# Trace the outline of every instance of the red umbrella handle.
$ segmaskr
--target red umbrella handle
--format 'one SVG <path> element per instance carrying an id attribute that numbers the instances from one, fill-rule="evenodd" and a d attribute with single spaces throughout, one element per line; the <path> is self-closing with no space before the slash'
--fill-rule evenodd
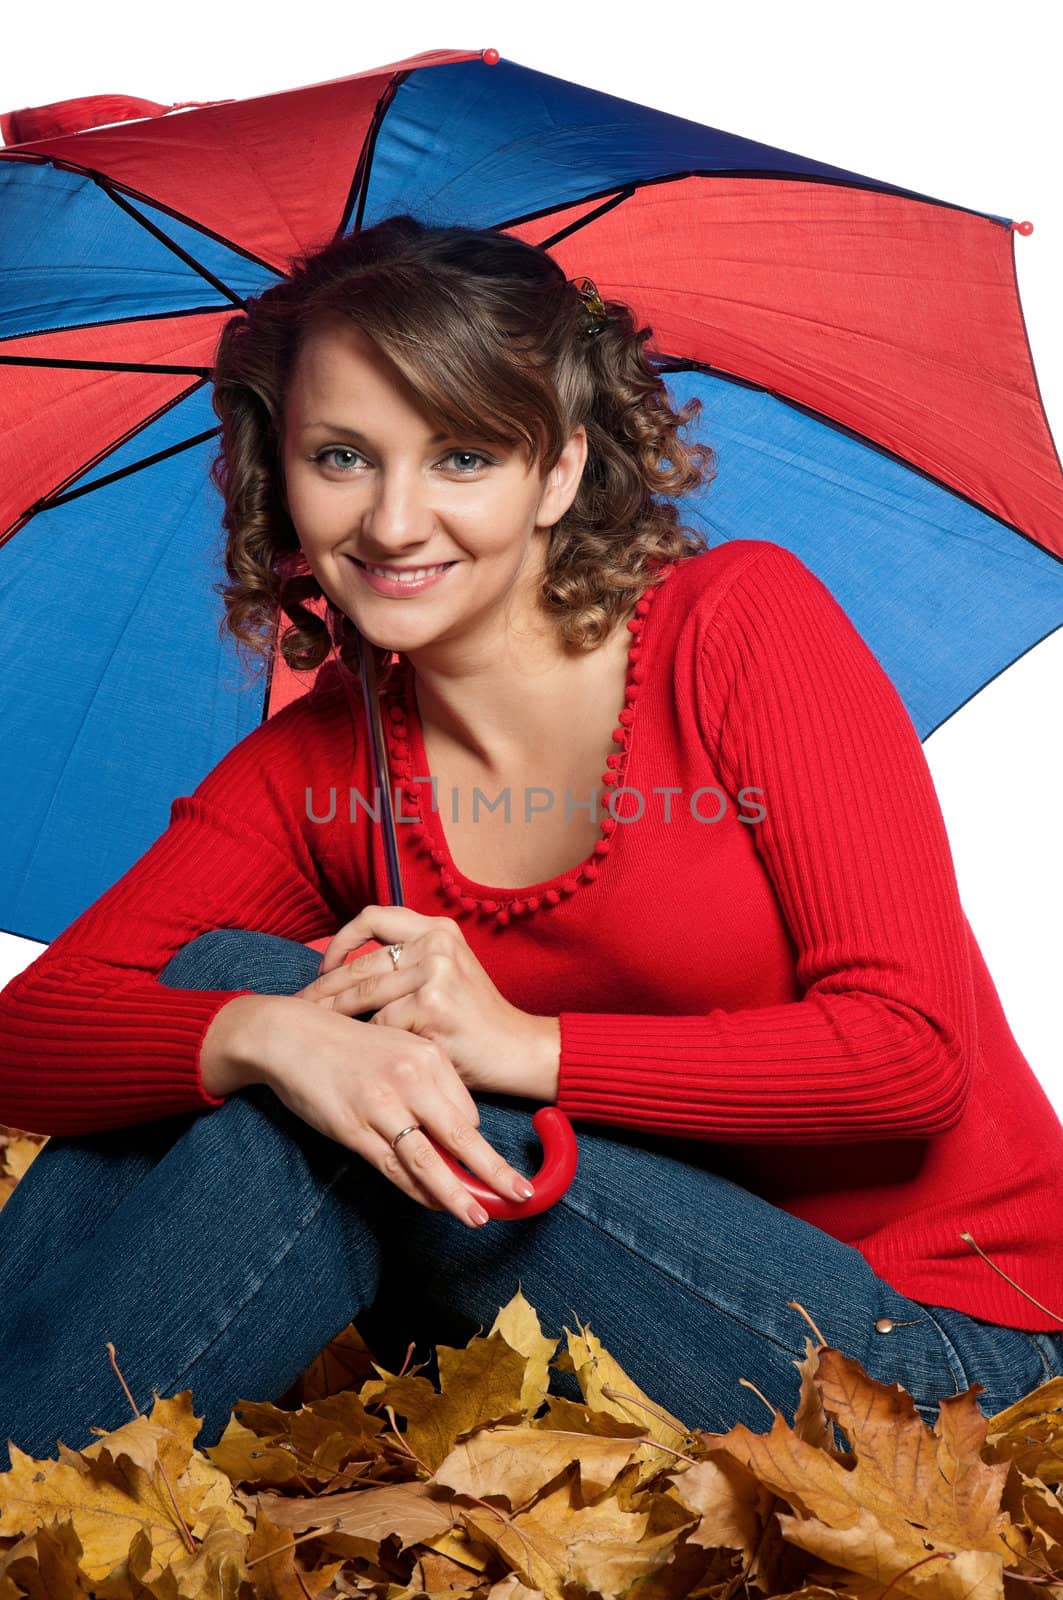
<path id="1" fill-rule="evenodd" d="M 448 1167 L 493 1219 L 516 1220 L 537 1214 L 551 1207 L 569 1187 L 577 1169 L 579 1149 L 568 1116 L 555 1106 L 543 1106 L 532 1116 L 532 1123 L 543 1148 L 543 1161 L 537 1174 L 528 1180 L 533 1184 L 534 1194 L 524 1202 L 501 1196 L 482 1180 L 463 1167 L 454 1155 L 429 1136 L 429 1141 Z M 346 954 L 343 965 L 349 964 L 367 951 L 384 947 L 378 941 L 369 940 Z"/>
<path id="2" fill-rule="evenodd" d="M 539 1172 L 530 1180 L 535 1193 L 525 1201 L 505 1198 L 463 1167 L 452 1154 L 434 1140 L 430 1141 L 451 1171 L 460 1179 L 472 1195 L 494 1219 L 517 1220 L 542 1212 L 554 1204 L 569 1187 L 574 1177 L 578 1162 L 577 1143 L 568 1117 L 555 1106 L 543 1106 L 532 1116 L 532 1124 L 542 1144 L 544 1156 Z"/>

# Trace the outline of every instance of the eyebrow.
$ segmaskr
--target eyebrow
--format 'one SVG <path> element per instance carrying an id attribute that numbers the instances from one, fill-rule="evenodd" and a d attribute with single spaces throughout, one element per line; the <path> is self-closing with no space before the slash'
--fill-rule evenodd
<path id="1" fill-rule="evenodd" d="M 358 441 L 367 442 L 366 436 L 351 427 L 322 420 L 306 423 L 301 431 L 307 432 L 317 428 L 323 428 L 331 433 L 341 435 Z M 428 441 L 430 445 L 445 441 L 450 436 L 446 433 L 438 433 Z"/>

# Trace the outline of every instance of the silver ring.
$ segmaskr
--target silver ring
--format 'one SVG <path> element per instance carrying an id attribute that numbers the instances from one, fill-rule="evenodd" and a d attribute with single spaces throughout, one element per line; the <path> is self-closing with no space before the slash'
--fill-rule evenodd
<path id="1" fill-rule="evenodd" d="M 391 1141 L 392 1148 L 396 1147 L 399 1140 L 410 1132 L 419 1130 L 421 1125 L 415 1124 L 400 1130 Z"/>
<path id="2" fill-rule="evenodd" d="M 393 970 L 397 970 L 399 962 L 399 954 L 402 949 L 402 943 L 393 943 L 386 946 L 387 951 L 391 958 L 393 963 Z"/>

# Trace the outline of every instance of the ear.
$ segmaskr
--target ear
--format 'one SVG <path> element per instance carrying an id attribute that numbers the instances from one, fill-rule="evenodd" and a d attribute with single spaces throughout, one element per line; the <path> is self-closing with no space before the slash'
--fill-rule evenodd
<path id="1" fill-rule="evenodd" d="M 588 455 L 588 443 L 585 425 L 580 424 L 569 437 L 556 464 L 549 474 L 541 495 L 536 519 L 538 527 L 553 527 L 567 511 L 576 497 Z"/>

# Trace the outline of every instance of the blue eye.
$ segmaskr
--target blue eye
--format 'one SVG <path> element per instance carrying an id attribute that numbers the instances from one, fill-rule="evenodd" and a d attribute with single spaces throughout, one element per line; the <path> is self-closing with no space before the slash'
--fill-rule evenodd
<path id="1" fill-rule="evenodd" d="M 340 456 L 351 457 L 364 462 L 364 457 L 351 447 L 325 447 L 311 458 L 316 462 L 320 462 L 331 456 Z M 493 465 L 491 459 L 481 453 L 462 449 L 455 449 L 442 459 L 449 460 L 459 456 L 472 460 L 478 464 L 472 471 L 479 470 L 479 465 Z M 348 467 L 336 467 L 342 474 L 348 471 Z M 471 475 L 471 471 L 461 470 L 458 475 Z"/>
<path id="2" fill-rule="evenodd" d="M 329 447 L 319 451 L 311 458 L 316 462 L 324 461 L 327 456 L 343 455 L 357 457 L 359 453 L 352 449 L 341 447 Z"/>
<path id="3" fill-rule="evenodd" d="M 452 459 L 456 456 L 460 456 L 470 458 L 479 463 L 485 465 L 493 464 L 489 458 L 477 452 L 459 449 L 451 452 L 443 459 Z"/>

